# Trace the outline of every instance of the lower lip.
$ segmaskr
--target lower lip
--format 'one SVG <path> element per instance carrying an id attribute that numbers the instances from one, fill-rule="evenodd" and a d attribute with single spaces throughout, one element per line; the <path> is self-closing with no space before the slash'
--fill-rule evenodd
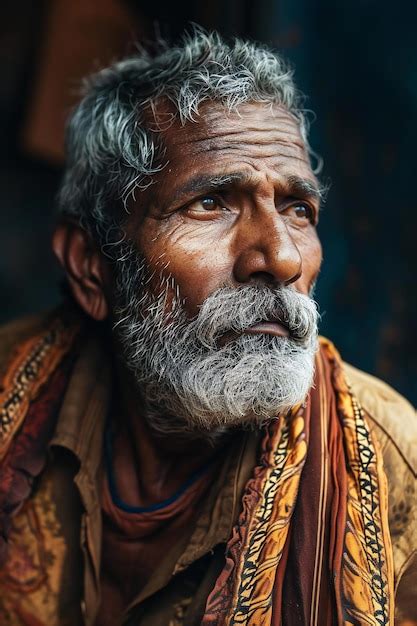
<path id="1" fill-rule="evenodd" d="M 245 334 L 268 334 L 279 337 L 289 337 L 289 331 L 286 327 L 279 323 L 275 322 L 260 322 L 250 327 L 245 330 Z"/>

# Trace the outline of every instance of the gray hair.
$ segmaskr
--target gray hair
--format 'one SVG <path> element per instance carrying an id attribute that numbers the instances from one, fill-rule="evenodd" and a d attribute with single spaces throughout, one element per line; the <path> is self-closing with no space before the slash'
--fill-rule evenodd
<path id="1" fill-rule="evenodd" d="M 152 176 L 165 166 L 162 131 L 167 125 L 155 124 L 156 106 L 163 101 L 170 103 L 173 111 L 167 120 L 168 125 L 176 119 L 183 125 L 197 120 L 201 105 L 208 101 L 220 102 L 227 110 L 235 110 L 241 103 L 250 102 L 282 105 L 292 114 L 298 123 L 301 135 L 308 150 L 306 117 L 302 107 L 302 97 L 295 87 L 290 69 L 279 55 L 260 45 L 236 39 L 228 45 L 218 33 L 207 33 L 196 27 L 191 34 L 185 35 L 179 45 L 171 47 L 161 43 L 157 54 L 151 56 L 145 49 L 97 73 L 84 81 L 84 96 L 71 117 L 67 132 L 67 166 L 58 199 L 60 213 L 74 217 L 103 245 L 115 243 L 120 237 L 120 227 L 131 196 L 152 184 Z"/>

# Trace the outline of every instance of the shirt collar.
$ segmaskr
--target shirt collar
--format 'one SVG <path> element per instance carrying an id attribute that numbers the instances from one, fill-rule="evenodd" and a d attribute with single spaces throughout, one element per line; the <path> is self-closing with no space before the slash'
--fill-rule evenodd
<path id="1" fill-rule="evenodd" d="M 49 446 L 62 446 L 70 450 L 79 459 L 81 467 L 94 479 L 101 464 L 104 426 L 110 400 L 111 388 L 111 373 L 110 358 L 106 353 L 103 345 L 97 336 L 91 334 L 83 347 L 74 367 L 63 401 L 54 435 Z"/>

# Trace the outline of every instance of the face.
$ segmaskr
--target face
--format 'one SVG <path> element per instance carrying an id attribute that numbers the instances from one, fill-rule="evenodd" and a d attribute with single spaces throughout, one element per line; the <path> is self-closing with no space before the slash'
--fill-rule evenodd
<path id="1" fill-rule="evenodd" d="M 248 284 L 291 285 L 298 291 L 307 294 L 317 276 L 321 261 L 321 249 L 316 230 L 319 207 L 318 187 L 296 121 L 284 109 L 257 104 L 247 104 L 240 107 L 238 113 L 228 113 L 219 105 L 206 106 L 198 123 L 188 123 L 182 128 L 175 124 L 165 135 L 168 165 L 138 201 L 128 228 L 129 237 L 145 259 L 150 268 L 172 276 L 179 288 L 187 312 L 193 317 L 208 296 L 221 286 L 239 286 Z"/>
<path id="2" fill-rule="evenodd" d="M 314 302 L 307 295 L 318 273 L 321 255 L 315 228 L 318 211 L 318 188 L 296 125 L 291 116 L 279 108 L 271 109 L 256 105 L 247 105 L 229 116 L 219 107 L 206 108 L 201 122 L 171 129 L 166 137 L 169 165 L 150 188 L 140 196 L 140 205 L 132 213 L 127 230 L 129 249 L 125 246 L 115 267 L 115 332 L 121 344 L 125 361 L 134 374 L 146 406 L 151 425 L 166 434 L 200 431 L 215 433 L 233 425 L 259 424 L 304 400 L 312 381 L 317 332 L 317 313 Z"/>

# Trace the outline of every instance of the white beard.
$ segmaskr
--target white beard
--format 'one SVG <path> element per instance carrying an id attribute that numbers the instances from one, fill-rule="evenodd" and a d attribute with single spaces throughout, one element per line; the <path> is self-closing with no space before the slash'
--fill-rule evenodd
<path id="1" fill-rule="evenodd" d="M 167 303 L 173 292 L 172 278 L 164 280 L 158 297 L 146 288 L 150 281 L 149 272 L 136 256 L 130 255 L 127 268 L 124 262 L 117 275 L 117 307 L 115 311 L 115 331 L 123 347 L 125 362 L 133 374 L 146 405 L 148 419 L 151 427 L 162 434 L 196 434 L 215 435 L 237 425 L 256 427 L 304 401 L 312 383 L 314 371 L 314 358 L 317 347 L 317 306 L 312 299 L 297 292 L 291 287 L 273 288 L 263 285 L 219 288 L 204 301 L 196 317 L 190 321 L 179 298 L 175 296 L 167 311 Z M 290 337 L 240 334 L 250 326 L 263 320 L 281 320 L 289 330 Z M 234 333 L 227 343 L 220 345 L 219 340 L 228 332 Z"/>

